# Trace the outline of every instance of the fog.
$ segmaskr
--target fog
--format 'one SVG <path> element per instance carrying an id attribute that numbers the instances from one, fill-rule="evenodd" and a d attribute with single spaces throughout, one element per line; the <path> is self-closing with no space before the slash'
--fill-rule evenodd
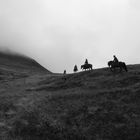
<path id="1" fill-rule="evenodd" d="M 139 38 L 140 34 L 140 0 L 69 0 L 4 0 L 0 0 L 0 48 L 3 50 L 8 50 L 20 53 L 28 56 L 34 59 L 47 68 L 53 72 L 63 72 L 65 68 L 68 72 L 72 72 L 75 64 L 77 64 L 79 69 L 80 65 L 83 64 L 86 58 L 93 64 L 93 68 L 106 67 L 109 60 L 113 59 L 114 53 L 120 61 L 124 61 L 127 64 L 131 64 L 140 63 L 139 50 L 140 52 L 140 42 Z"/>

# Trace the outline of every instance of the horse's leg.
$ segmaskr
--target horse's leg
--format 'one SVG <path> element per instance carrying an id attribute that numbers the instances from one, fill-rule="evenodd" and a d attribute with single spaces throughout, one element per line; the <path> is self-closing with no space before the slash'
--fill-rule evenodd
<path id="1" fill-rule="evenodd" d="M 128 72 L 126 64 L 124 62 L 124 69 L 127 73 L 127 70 Z"/>
<path id="2" fill-rule="evenodd" d="M 127 66 L 125 64 L 125 69 L 127 73 L 128 71 Z"/>
<path id="3" fill-rule="evenodd" d="M 112 72 L 113 72 L 113 68 L 111 67 L 109 67 L 111 71 Z"/>
<path id="4" fill-rule="evenodd" d="M 116 70 L 115 67 L 112 67 L 112 72 L 114 72 L 115 74 Z"/>

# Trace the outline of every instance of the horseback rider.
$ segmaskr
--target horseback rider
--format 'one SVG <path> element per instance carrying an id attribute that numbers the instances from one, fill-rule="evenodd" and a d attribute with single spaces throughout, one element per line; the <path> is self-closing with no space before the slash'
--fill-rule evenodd
<path id="1" fill-rule="evenodd" d="M 66 70 L 64 70 L 63 74 L 65 75 L 66 74 Z"/>
<path id="2" fill-rule="evenodd" d="M 74 68 L 74 72 L 77 72 L 78 70 L 77 65 L 75 65 Z"/>
<path id="3" fill-rule="evenodd" d="M 113 54 L 114 59 L 115 60 L 113 60 L 115 64 L 118 64 L 119 63 L 118 58 L 114 55 Z"/>
<path id="4" fill-rule="evenodd" d="M 88 60 L 86 58 L 85 63 L 86 64 L 88 64 Z"/>

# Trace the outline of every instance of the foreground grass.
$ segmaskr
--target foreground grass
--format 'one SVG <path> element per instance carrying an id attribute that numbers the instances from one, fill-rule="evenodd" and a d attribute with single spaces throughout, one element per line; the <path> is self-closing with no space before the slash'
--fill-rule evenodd
<path id="1" fill-rule="evenodd" d="M 140 74 L 139 69 L 131 67 L 129 69 L 129 73 L 123 73 L 113 74 L 107 69 L 96 70 L 89 72 L 84 72 L 75 74 L 67 75 L 64 79 L 64 77 L 55 75 L 43 78 L 35 78 L 36 82 L 32 83 L 32 79 L 29 77 L 27 80 L 27 85 L 23 85 L 20 83 L 16 86 L 6 90 L 0 95 L 0 127 L 1 133 L 0 135 L 2 140 L 136 140 L 140 139 L 140 86 L 139 82 L 140 78 Z"/>

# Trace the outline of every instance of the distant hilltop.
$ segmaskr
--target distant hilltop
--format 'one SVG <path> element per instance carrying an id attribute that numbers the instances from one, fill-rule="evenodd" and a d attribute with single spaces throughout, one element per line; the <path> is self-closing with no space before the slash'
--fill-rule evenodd
<path id="1" fill-rule="evenodd" d="M 51 73 L 50 71 L 46 69 L 33 59 L 23 55 L 11 52 L 10 53 L 8 52 L 9 53 L 5 52 L 0 52 L 0 71 L 4 71 L 2 70 L 7 71 L 19 72 L 28 73 Z"/>

